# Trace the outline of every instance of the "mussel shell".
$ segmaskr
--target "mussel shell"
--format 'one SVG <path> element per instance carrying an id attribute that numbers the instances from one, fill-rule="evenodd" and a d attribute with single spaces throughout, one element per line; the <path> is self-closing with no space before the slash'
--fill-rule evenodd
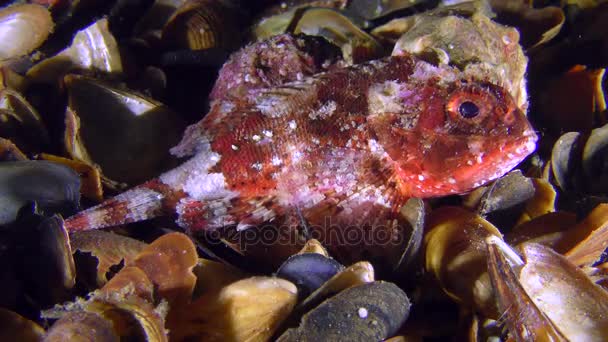
<path id="1" fill-rule="evenodd" d="M 252 33 L 257 40 L 266 39 L 275 35 L 285 33 L 287 29 L 297 13 L 300 13 L 311 7 L 328 8 L 343 10 L 348 4 L 350 0 L 291 0 L 289 1 L 283 1 L 276 5 L 266 8 L 260 16 L 261 18 L 257 20 L 252 29 Z"/>
<path id="2" fill-rule="evenodd" d="M 412 268 L 410 267 L 420 256 L 420 249 L 422 245 L 426 212 L 424 201 L 417 198 L 410 198 L 400 210 L 401 217 L 404 217 L 411 227 L 411 233 L 406 244 L 404 245 L 403 252 L 399 261 L 395 264 L 394 269 L 396 273 L 409 271 Z"/>
<path id="3" fill-rule="evenodd" d="M 533 218 L 516 226 L 505 235 L 505 241 L 514 246 L 526 242 L 531 242 L 540 243 L 549 246 L 554 246 L 560 239 L 563 235 L 563 232 L 576 225 L 576 215 L 572 213 L 563 211 L 557 211 Z"/>
<path id="4" fill-rule="evenodd" d="M 551 154 L 551 171 L 557 185 L 563 190 L 572 190 L 576 182 L 574 181 L 577 162 L 578 152 L 579 147 L 576 146 L 581 144 L 581 134 L 577 132 L 569 132 L 562 135 L 556 142 L 553 147 Z"/>
<path id="5" fill-rule="evenodd" d="M 97 286 L 103 286 L 107 281 L 107 274 L 113 266 L 118 266 L 122 261 L 126 264 L 131 264 L 133 260 L 146 245 L 146 244 L 138 240 L 132 238 L 101 230 L 91 230 L 76 233 L 71 235 L 71 245 L 75 252 L 88 253 L 97 259 L 96 268 L 96 280 Z"/>
<path id="6" fill-rule="evenodd" d="M 21 56 L 29 53 L 41 45 L 47 38 L 52 31 L 54 26 L 50 12 L 45 8 L 39 5 L 31 4 L 23 4 L 7 7 L 0 11 L 0 61 Z"/>
<path id="7" fill-rule="evenodd" d="M 133 291 L 126 288 L 120 292 L 116 292 L 94 296 L 85 306 L 85 311 L 95 313 L 110 321 L 116 334 L 120 336 L 122 340 L 144 340 L 154 342 L 164 342 L 168 341 L 168 332 L 165 328 L 164 320 L 161 310 L 157 310 L 153 305 L 132 293 Z"/>
<path id="8" fill-rule="evenodd" d="M 368 20 L 376 19 L 389 14 L 392 12 L 409 8 L 424 2 L 424 0 L 353 0 L 349 1 L 348 10 Z"/>
<path id="9" fill-rule="evenodd" d="M 22 280 L 27 294 L 31 298 L 44 306 L 63 301 L 68 299 L 68 290 L 74 286 L 76 273 L 67 231 L 63 228 L 63 220 L 57 215 L 50 217 L 44 217 L 33 204 L 23 208 L 17 221 L 12 225 L 14 234 L 15 245 L 20 247 L 15 258 L 17 272 Z"/>
<path id="10" fill-rule="evenodd" d="M 315 253 L 306 253 L 292 256 L 283 263 L 276 273 L 278 277 L 286 279 L 297 285 L 300 298 L 304 298 L 317 289 L 328 280 L 344 268 L 341 264 L 334 260 Z"/>
<path id="11" fill-rule="evenodd" d="M 164 26 L 179 7 L 183 5 L 188 0 L 155 0 L 148 10 L 145 11 L 138 22 L 136 24 L 134 28 L 134 36 L 138 38 L 147 40 L 151 42 L 155 42 L 160 41 L 162 34 L 162 30 Z"/>
<path id="12" fill-rule="evenodd" d="M 501 316 L 511 335 L 521 341 L 532 340 L 561 341 L 567 341 L 552 321 L 546 316 L 544 312 L 535 305 L 532 299 L 519 281 L 516 272 L 503 253 L 503 249 L 498 244 L 488 243 L 488 270 L 492 284 L 495 290 L 499 310 L 502 314 Z"/>
<path id="13" fill-rule="evenodd" d="M 98 291 L 92 292 L 87 300 L 79 299 L 61 306 L 57 305 L 53 308 L 42 312 L 42 318 L 60 318 L 51 328 L 49 332 L 54 332 L 61 337 L 66 336 L 76 338 L 84 334 L 92 334 L 82 339 L 89 338 L 114 341 L 118 340 L 117 336 L 122 340 L 128 340 L 167 341 L 168 332 L 165 328 L 165 317 L 167 309 L 162 304 L 155 308 L 152 303 L 154 286 L 143 271 L 135 267 L 124 267 L 114 278 Z M 95 330 L 95 325 L 99 325 L 99 331 Z"/>
<path id="14" fill-rule="evenodd" d="M 547 80 L 536 96 L 538 100 L 537 115 L 553 134 L 559 134 L 566 130 L 586 133 L 595 127 L 597 112 L 607 108 L 603 93 L 602 80 L 605 73 L 605 69 L 590 69 L 581 65 L 575 65 L 568 70 Z"/>
<path id="15" fill-rule="evenodd" d="M 363 261 L 354 264 L 344 269 L 328 280 L 320 287 L 298 304 L 288 322 L 298 322 L 304 314 L 334 295 L 348 288 L 372 282 L 375 280 L 374 268 L 370 263 Z"/>
<path id="16" fill-rule="evenodd" d="M 37 111 L 21 94 L 14 90 L 9 88 L 0 90 L 0 116 L 2 119 L 0 125 L 0 135 L 10 140 L 27 152 L 39 152 L 42 148 L 46 148 L 49 143 L 49 134 L 40 116 Z"/>
<path id="17" fill-rule="evenodd" d="M 21 92 L 26 88 L 27 84 L 26 78 L 22 76 L 9 67 L 7 66 L 0 66 L 0 90 L 9 88 Z"/>
<path id="18" fill-rule="evenodd" d="M 127 288 L 134 295 L 150 303 L 154 302 L 154 294 L 155 286 L 143 270 L 135 266 L 128 266 L 123 268 L 100 289 L 100 292 L 106 294 L 106 295 L 123 291 Z"/>
<path id="19" fill-rule="evenodd" d="M 9 140 L 0 137 L 0 161 L 4 162 L 5 161 L 23 161 L 28 159 L 23 152 L 13 143 Z"/>
<path id="20" fill-rule="evenodd" d="M 172 166 L 168 150 L 178 142 L 185 125 L 182 119 L 167 107 L 155 101 L 140 95 L 114 87 L 106 83 L 82 76 L 71 75 L 66 77 L 66 85 L 68 90 L 69 102 L 66 114 L 66 130 L 65 137 L 66 149 L 72 157 L 100 166 L 104 175 L 116 181 L 137 183 L 150 179 Z"/>
<path id="21" fill-rule="evenodd" d="M 582 159 L 582 165 L 584 176 L 587 181 L 589 190 L 590 190 L 594 193 L 608 193 L 608 124 L 592 130 L 591 134 L 588 139 L 583 150 Z"/>
<path id="22" fill-rule="evenodd" d="M 154 285 L 155 289 L 155 294 L 168 302 L 170 306 L 176 307 L 180 307 L 190 302 L 196 281 L 196 276 L 191 272 L 198 261 L 198 257 L 195 246 L 190 238 L 182 233 L 174 232 L 162 236 L 143 248 L 135 258 L 126 266 L 136 266 L 145 272 Z"/>
<path id="23" fill-rule="evenodd" d="M 0 308 L 0 340 L 5 341 L 11 341 L 34 342 L 41 341 L 45 333 L 43 328 L 36 323 L 23 317 L 16 313 L 4 308 Z"/>
<path id="24" fill-rule="evenodd" d="M 66 158 L 44 153 L 38 154 L 38 159 L 49 161 L 64 165 L 72 169 L 78 173 L 80 177 L 81 183 L 80 189 L 82 196 L 97 202 L 101 202 L 103 199 L 103 192 L 101 175 L 100 170 L 96 167 L 81 161 Z"/>
<path id="25" fill-rule="evenodd" d="M 305 11 L 297 20 L 293 25 L 293 33 L 303 33 L 308 35 L 319 36 L 323 37 L 341 48 L 344 60 L 352 64 L 356 64 L 368 60 L 380 57 L 384 53 L 384 49 L 376 39 L 362 30 L 348 18 L 337 11 L 325 8 L 312 8 Z"/>
<path id="26" fill-rule="evenodd" d="M 72 170 L 60 164 L 43 161 L 18 161 L 0 163 L 0 209 L 0 224 L 10 223 L 16 219 L 18 211 L 29 201 L 35 201 L 44 212 L 56 212 L 64 209 L 64 213 L 71 213 L 78 207 L 80 195 L 79 189 L 80 183 L 78 175 Z"/>
<path id="27" fill-rule="evenodd" d="M 95 22 L 89 26 L 77 32 L 72 41 L 71 45 L 56 55 L 46 59 L 35 65 L 27 71 L 27 77 L 35 82 L 42 82 L 54 84 L 60 83 L 63 76 L 69 72 L 77 70 L 84 70 L 90 72 L 104 73 L 112 75 L 120 75 L 123 71 L 123 66 L 122 57 L 117 42 L 109 28 L 107 19 L 103 18 Z"/>
<path id="28" fill-rule="evenodd" d="M 566 17 L 563 10 L 556 6 L 547 6 L 543 8 L 535 8 L 524 1 L 512 1 L 495 0 L 489 1 L 493 11 L 497 14 L 497 20 L 502 23 L 517 28 L 522 37 L 522 44 L 526 49 L 530 49 L 546 43 L 550 41 L 558 35 L 564 25 Z"/>
<path id="29" fill-rule="evenodd" d="M 311 253 L 315 253 L 323 256 L 329 258 L 329 254 L 325 248 L 321 243 L 321 242 L 315 239 L 309 239 L 298 253 L 299 254 Z"/>
<path id="30" fill-rule="evenodd" d="M 252 277 L 234 282 L 224 287 L 218 292 L 209 292 L 190 304 L 182 307 L 175 307 L 176 313 L 170 313 L 167 325 L 171 332 L 171 337 L 177 340 L 232 341 L 265 341 L 269 339 L 282 322 L 286 319 L 297 302 L 297 290 L 294 284 L 286 280 L 272 277 Z"/>
<path id="31" fill-rule="evenodd" d="M 492 290 L 487 273 L 486 256 L 486 238 L 493 236 L 498 237 L 502 236 L 499 230 L 489 222 L 477 215 L 462 208 L 446 206 L 434 210 L 430 215 L 428 221 L 428 231 L 425 236 L 425 270 L 434 275 L 444 292 L 457 301 L 465 305 L 474 307 L 490 318 L 496 317 L 496 310 Z"/>
<path id="32" fill-rule="evenodd" d="M 88 341 L 117 342 L 121 340 L 115 331 L 112 322 L 95 313 L 79 311 L 67 313 L 52 326 L 44 337 L 44 341 L 52 342 L 73 341 Z"/>
<path id="33" fill-rule="evenodd" d="M 595 207 L 583 220 L 563 234 L 562 238 L 556 243 L 554 250 L 564 254 L 570 262 L 580 267 L 590 267 L 604 259 L 608 237 L 608 204 L 604 203 Z"/>
<path id="34" fill-rule="evenodd" d="M 347 289 L 327 300 L 304 316 L 300 325 L 297 329 L 290 329 L 278 338 L 278 341 L 336 341 L 340 340 L 357 341 L 376 341 L 383 340 L 393 335 L 405 321 L 408 317 L 411 304 L 406 294 L 393 283 L 377 281 Z"/>
<path id="35" fill-rule="evenodd" d="M 243 271 L 237 268 L 227 264 L 219 262 L 201 258 L 193 270 L 193 272 L 196 277 L 197 282 L 194 289 L 193 300 L 195 300 L 204 295 L 211 293 L 219 293 L 221 289 L 230 284 L 248 277 L 249 275 Z"/>
<path id="36" fill-rule="evenodd" d="M 228 6 L 221 1 L 213 0 L 186 0 L 177 10 L 168 21 L 163 30 L 162 39 L 166 45 L 175 48 L 198 50 L 214 48 L 223 48 L 229 50 L 236 48 L 240 42 L 240 36 L 239 21 L 236 13 L 236 9 Z"/>
<path id="37" fill-rule="evenodd" d="M 524 177 L 520 170 L 514 170 L 492 183 L 482 198 L 478 207 L 477 211 L 479 215 L 484 216 L 499 210 L 506 210 L 515 206 L 522 204 L 534 195 L 534 187 L 531 179 Z"/>
<path id="38" fill-rule="evenodd" d="M 605 341 L 608 337 L 608 292 L 595 284 L 585 275 L 583 271 L 568 261 L 565 257 L 542 245 L 530 243 L 522 245 L 521 250 L 526 262 L 519 275 L 519 281 L 536 306 L 545 313 L 564 335 L 568 339 L 574 341 Z"/>

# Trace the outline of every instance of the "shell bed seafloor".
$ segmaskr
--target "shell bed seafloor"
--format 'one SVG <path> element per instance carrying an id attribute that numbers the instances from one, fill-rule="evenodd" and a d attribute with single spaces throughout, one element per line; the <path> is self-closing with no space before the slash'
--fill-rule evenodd
<path id="1" fill-rule="evenodd" d="M 454 341 L 509 340 L 604 341 L 608 339 L 607 249 L 608 245 L 608 132 L 604 72 L 608 59 L 607 4 L 601 1 L 315 1 L 165 0 L 100 2 L 59 0 L 55 1 L 4 1 L 0 10 L 0 275 L 0 340 L 49 341 L 79 340 L 224 341 Z"/>

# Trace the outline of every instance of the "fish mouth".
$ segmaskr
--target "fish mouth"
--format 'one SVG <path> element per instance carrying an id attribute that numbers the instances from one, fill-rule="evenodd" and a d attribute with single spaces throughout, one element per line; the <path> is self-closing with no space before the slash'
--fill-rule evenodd
<path id="1" fill-rule="evenodd" d="M 500 147 L 492 149 L 488 152 L 469 156 L 468 161 L 464 163 L 454 172 L 452 176 L 458 186 L 456 186 L 452 189 L 454 193 L 465 193 L 499 178 L 506 174 L 514 168 L 529 155 L 536 150 L 536 144 L 538 137 L 534 131 L 530 130 L 526 130 L 524 134 L 518 138 L 508 137 L 493 141 L 491 145 Z"/>
<path id="2" fill-rule="evenodd" d="M 510 171 L 523 161 L 527 157 L 535 151 L 537 146 L 538 136 L 534 131 L 530 130 L 518 139 L 506 138 L 504 142 L 503 148 L 485 157 L 488 158 L 488 163 L 486 167 L 482 167 L 482 169 L 490 170 L 494 170 L 494 172 L 490 172 L 487 176 L 474 184 L 474 188 L 501 177 Z"/>

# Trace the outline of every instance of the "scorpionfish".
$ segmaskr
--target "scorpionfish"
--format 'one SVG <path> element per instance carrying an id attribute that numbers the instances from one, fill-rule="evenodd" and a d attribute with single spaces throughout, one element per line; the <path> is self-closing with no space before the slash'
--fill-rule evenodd
<path id="1" fill-rule="evenodd" d="M 306 230 L 308 234 L 322 241 L 337 259 L 358 260 L 386 252 L 378 252 L 387 241 L 400 241 L 406 234 L 400 209 L 410 197 L 425 198 L 465 193 L 501 176 L 513 168 L 535 149 L 537 136 L 526 117 L 505 89 L 478 79 L 454 67 L 431 64 L 407 54 L 335 69 L 278 86 L 253 90 L 240 97 L 228 96 L 214 102 L 208 114 L 199 122 L 188 128 L 181 143 L 170 151 L 178 157 L 190 157 L 183 164 L 147 182 L 67 219 L 65 224 L 69 232 L 113 226 L 168 215 L 176 215 L 176 223 L 192 235 L 231 226 L 240 232 L 270 224 L 283 230 Z M 350 237 L 363 234 L 386 239 L 381 242 L 362 239 L 341 240 L 339 234 L 346 231 Z"/>

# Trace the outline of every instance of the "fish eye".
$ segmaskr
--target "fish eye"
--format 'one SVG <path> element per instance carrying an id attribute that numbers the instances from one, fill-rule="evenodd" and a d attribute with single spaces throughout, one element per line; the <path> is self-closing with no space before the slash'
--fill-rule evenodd
<path id="1" fill-rule="evenodd" d="M 480 111 L 478 106 L 474 103 L 470 101 L 464 101 L 459 105 L 458 110 L 459 113 L 463 118 L 470 119 L 475 117 L 478 116 Z"/>

